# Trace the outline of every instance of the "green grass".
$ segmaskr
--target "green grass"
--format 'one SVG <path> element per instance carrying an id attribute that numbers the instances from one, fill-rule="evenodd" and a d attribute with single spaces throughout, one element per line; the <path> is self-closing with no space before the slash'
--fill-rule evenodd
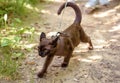
<path id="1" fill-rule="evenodd" d="M 16 79 L 16 77 L 18 77 L 17 73 L 18 74 L 17 69 L 18 69 L 18 65 L 19 64 L 18 61 L 12 60 L 12 58 L 11 58 L 11 54 L 7 54 L 8 53 L 1 55 L 1 59 L 0 59 L 0 78 L 2 78 L 5 79 L 8 78 L 10 81 L 11 79 Z M 9 53 L 9 52 L 8 52 Z"/>
<path id="2" fill-rule="evenodd" d="M 14 80 L 19 78 L 20 77 L 19 73 L 21 73 L 18 71 L 22 61 L 24 61 L 24 58 L 26 54 L 30 52 L 33 48 L 29 48 L 25 47 L 25 45 L 29 45 L 35 42 L 34 37 L 35 39 L 35 28 L 30 26 L 33 22 L 37 20 L 40 21 L 40 11 L 42 8 L 43 10 L 43 5 L 46 3 L 41 3 L 37 5 L 31 6 L 33 8 L 31 9 L 28 8 L 24 5 L 25 6 L 20 8 L 24 8 L 19 10 L 20 7 L 18 8 L 19 9 L 15 9 L 16 4 L 12 2 L 17 1 L 25 1 L 23 0 L 0 0 L 0 79 Z M 7 14 L 8 16 L 7 22 L 4 21 L 4 14 Z M 5 7 L 2 3 L 1 5 L 1 1 L 3 3 L 4 1 L 5 5 Z M 39 10 L 39 11 L 36 11 L 35 8 L 38 8 Z M 33 0 L 26 0 L 29 1 L 35 1 Z M 20 5 L 20 3 L 16 3 Z M 34 2 L 33 4 L 35 4 Z M 21 6 L 23 6 L 22 4 Z M 9 2 L 11 3 L 8 3 Z M 25 11 L 22 11 L 23 10 Z"/>
<path id="3" fill-rule="evenodd" d="M 26 51 L 27 48 L 25 46 L 26 44 L 30 44 L 33 39 L 34 35 L 34 28 L 32 27 L 19 27 L 15 28 L 11 27 L 9 27 L 1 29 L 1 33 L 2 33 L 0 36 L 0 78 L 4 79 L 5 78 L 13 79 L 17 79 L 19 76 L 18 72 L 19 66 L 23 60 L 22 58 L 26 55 L 23 55 L 28 52 L 31 49 L 29 49 Z M 29 32 L 29 34 L 27 33 L 25 32 Z M 5 34 L 4 32 L 5 30 Z"/>

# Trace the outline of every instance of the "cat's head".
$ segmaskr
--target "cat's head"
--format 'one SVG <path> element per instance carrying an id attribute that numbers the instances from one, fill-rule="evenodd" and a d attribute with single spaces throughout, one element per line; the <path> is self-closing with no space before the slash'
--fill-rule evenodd
<path id="1" fill-rule="evenodd" d="M 38 48 L 38 50 L 39 56 L 44 57 L 47 55 L 51 55 L 55 53 L 57 45 L 57 42 L 59 38 L 59 36 L 50 38 L 51 39 L 46 38 L 46 35 L 43 31 L 40 36 L 39 42 L 40 41 Z"/>

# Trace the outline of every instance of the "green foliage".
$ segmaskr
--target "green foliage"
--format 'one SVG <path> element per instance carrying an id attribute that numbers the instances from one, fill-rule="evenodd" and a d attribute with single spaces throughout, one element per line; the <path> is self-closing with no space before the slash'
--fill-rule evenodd
<path id="1" fill-rule="evenodd" d="M 1 40 L 1 47 L 10 46 L 14 47 L 18 46 L 18 44 L 20 41 L 21 37 L 16 36 L 12 38 L 8 37 L 3 37 Z"/>
<path id="2" fill-rule="evenodd" d="M 10 78 L 8 79 L 15 79 L 16 77 L 15 76 L 17 75 L 17 71 L 18 65 L 16 61 L 11 59 L 11 58 L 8 54 L 4 54 L 4 58 L 3 55 L 1 59 L 0 57 L 0 77 L 3 78 L 6 76 Z"/>
<path id="3" fill-rule="evenodd" d="M 6 27 L 8 28 L 1 29 L 0 40 L 0 78 L 3 77 L 3 78 L 7 76 L 8 77 L 10 77 L 10 79 L 17 79 L 15 78 L 19 76 L 15 76 L 18 75 L 18 70 L 17 72 L 20 63 L 19 62 L 25 53 L 26 50 L 23 50 L 28 48 L 23 47 L 26 45 L 24 44 L 29 44 L 31 40 L 32 39 L 33 39 L 35 29 L 34 31 L 34 27 Z M 27 43 L 24 42 L 28 41 L 27 42 Z"/>
<path id="4" fill-rule="evenodd" d="M 7 23 L 10 24 L 14 21 L 19 21 L 13 18 L 17 18 L 25 15 L 26 11 L 26 9 L 25 5 L 29 4 L 33 6 L 34 5 L 37 3 L 38 3 L 39 0 L 0 0 L 0 26 L 3 26 L 4 24 L 4 19 L 3 18 L 6 13 L 8 15 L 8 19 Z"/>
<path id="5" fill-rule="evenodd" d="M 39 1 L 44 1 L 42 0 L 0 0 L 0 78 L 9 77 L 11 79 L 16 79 L 17 76 L 18 78 L 18 70 L 22 57 L 24 57 L 25 53 L 30 50 L 30 48 L 26 48 L 25 45 L 29 45 L 34 39 L 34 35 L 35 29 L 34 27 L 19 27 L 20 24 L 21 26 L 23 19 L 21 18 L 25 18 L 28 14 L 29 10 L 26 7 L 28 4 L 33 6 Z M 35 16 L 34 14 L 33 16 Z"/>

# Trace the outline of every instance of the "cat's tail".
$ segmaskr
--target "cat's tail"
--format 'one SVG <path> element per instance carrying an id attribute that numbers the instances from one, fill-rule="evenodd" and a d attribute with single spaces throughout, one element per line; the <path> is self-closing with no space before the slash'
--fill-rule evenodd
<path id="1" fill-rule="evenodd" d="M 60 7 L 57 13 L 59 15 L 60 15 L 62 11 L 65 7 L 65 6 L 68 7 L 72 7 L 74 9 L 76 16 L 74 22 L 74 23 L 78 24 L 82 23 L 81 22 L 82 17 L 81 12 L 79 8 L 76 4 L 71 2 L 66 2 L 68 3 L 63 3 Z M 69 15 L 68 18 L 70 18 Z"/>

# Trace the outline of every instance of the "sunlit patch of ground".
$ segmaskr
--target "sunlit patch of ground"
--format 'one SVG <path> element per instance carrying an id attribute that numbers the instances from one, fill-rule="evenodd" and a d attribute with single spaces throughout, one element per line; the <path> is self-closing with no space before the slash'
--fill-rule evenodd
<path id="1" fill-rule="evenodd" d="M 35 14 L 35 20 L 33 16 L 27 19 L 28 20 L 32 21 L 27 24 L 34 26 L 36 30 L 35 34 L 37 35 L 35 38 L 36 43 L 28 45 L 24 45 L 27 47 L 25 48 L 31 48 L 35 46 L 35 49 L 34 49 L 28 54 L 26 59 L 20 69 L 22 73 L 22 78 L 19 80 L 15 82 L 18 83 L 46 83 L 119 83 L 120 81 L 120 70 L 119 72 L 120 65 L 119 61 L 120 61 L 119 53 L 120 47 L 120 42 L 119 44 L 120 38 L 120 11 L 118 11 L 120 7 L 120 5 L 115 5 L 114 7 L 108 6 L 108 8 L 103 9 L 99 10 L 93 14 L 89 15 L 85 14 L 85 12 L 81 12 L 83 13 L 82 26 L 86 33 L 90 36 L 93 43 L 94 49 L 94 50 L 89 51 L 88 48 L 88 44 L 86 44 L 80 43 L 80 45 L 76 47 L 73 53 L 73 57 L 72 57 L 69 65 L 68 68 L 61 68 L 60 66 L 63 60 L 63 57 L 55 57 L 55 58 L 52 63 L 48 69 L 48 71 L 44 78 L 40 79 L 36 78 L 37 73 L 42 69 L 45 59 L 38 56 L 38 53 L 36 48 L 38 43 L 39 43 L 39 35 L 41 32 L 45 32 L 50 38 L 52 35 L 56 35 L 57 32 L 65 29 L 73 22 L 74 18 L 74 10 L 73 12 L 71 8 L 66 8 L 64 15 L 63 14 L 62 24 L 61 28 L 59 28 L 61 19 L 61 16 L 57 16 L 56 12 L 57 12 L 58 8 L 63 2 L 61 4 L 60 0 L 55 0 L 55 2 L 45 5 L 45 7 L 43 10 L 39 10 L 39 6 L 34 10 L 39 13 Z M 85 8 L 82 9 L 82 5 L 86 3 L 85 1 L 78 1 L 77 4 L 81 7 L 82 11 Z M 40 21 L 39 20 L 39 16 L 43 18 L 44 18 L 42 22 Z M 109 4 L 112 5 L 114 5 L 114 3 Z M 120 0 L 117 0 L 114 2 L 119 1 Z"/>

